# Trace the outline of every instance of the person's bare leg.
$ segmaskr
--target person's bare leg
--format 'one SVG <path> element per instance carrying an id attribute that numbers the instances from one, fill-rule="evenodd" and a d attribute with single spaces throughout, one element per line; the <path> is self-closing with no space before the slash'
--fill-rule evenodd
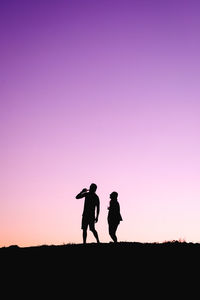
<path id="1" fill-rule="evenodd" d="M 92 232 L 95 237 L 97 241 L 98 244 L 100 242 L 99 239 L 97 231 L 95 229 L 93 230 L 92 231 Z"/>
<path id="2" fill-rule="evenodd" d="M 115 233 L 114 232 L 111 236 L 114 242 L 116 243 L 117 241 L 117 237 Z"/>
<path id="3" fill-rule="evenodd" d="M 116 244 L 117 240 L 116 231 L 117 230 L 118 224 L 113 224 L 115 225 L 111 224 L 113 225 L 110 224 L 109 229 L 109 234 L 112 239 Z"/>
<path id="4" fill-rule="evenodd" d="M 87 230 L 83 229 L 83 243 L 85 244 L 86 243 L 87 235 Z"/>

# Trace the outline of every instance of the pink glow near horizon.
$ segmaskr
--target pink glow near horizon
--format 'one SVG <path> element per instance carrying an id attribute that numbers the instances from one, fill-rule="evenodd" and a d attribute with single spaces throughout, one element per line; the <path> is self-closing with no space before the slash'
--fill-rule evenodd
<path id="1" fill-rule="evenodd" d="M 0 82 L 1 107 L 0 114 L 1 121 L 0 192 L 0 246 L 15 244 L 22 246 L 45 244 L 82 243 L 82 233 L 80 228 L 83 200 L 75 200 L 75 195 L 84 187 L 88 187 L 92 181 L 99 185 L 97 190 L 101 203 L 100 217 L 96 227 L 102 242 L 110 241 L 107 225 L 107 208 L 109 201 L 109 194 L 114 190 L 118 191 L 122 214 L 124 221 L 119 225 L 118 234 L 119 240 L 149 242 L 177 239 L 181 238 L 196 242 L 200 242 L 200 189 L 199 185 L 200 175 L 200 100 L 200 57 L 199 16 L 200 6 L 198 1 L 168 1 L 164 3 L 155 0 L 145 1 L 84 1 L 84 6 L 81 1 L 19 1 L 1 1 L 0 18 L 1 31 Z M 88 233 L 88 242 L 94 241 L 92 234 Z"/>

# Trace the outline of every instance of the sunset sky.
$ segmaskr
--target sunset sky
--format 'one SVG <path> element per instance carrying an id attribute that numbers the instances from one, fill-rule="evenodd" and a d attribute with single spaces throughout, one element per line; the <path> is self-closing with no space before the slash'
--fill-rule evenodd
<path id="1" fill-rule="evenodd" d="M 100 212 L 99 221 L 96 226 L 101 242 L 107 242 L 111 240 L 108 233 L 107 218 L 110 192 L 117 191 L 123 219 L 117 231 L 118 241 L 153 242 L 162 242 L 168 240 L 184 239 L 188 242 L 200 242 L 200 2 L 196 0 L 100 0 L 0 0 L 0 247 L 12 245 L 27 246 L 46 244 L 82 243 L 81 218 L 84 201 L 75 199 L 76 194 L 93 182 L 97 184 L 97 193 L 100 199 Z M 95 242 L 92 232 L 88 232 L 88 242 Z"/>

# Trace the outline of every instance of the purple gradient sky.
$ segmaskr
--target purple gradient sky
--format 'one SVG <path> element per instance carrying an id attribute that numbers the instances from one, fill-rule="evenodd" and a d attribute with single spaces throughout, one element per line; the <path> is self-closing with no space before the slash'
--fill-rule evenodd
<path id="1" fill-rule="evenodd" d="M 200 65 L 200 2 L 192 0 L 174 0 L 164 1 L 154 0 L 122 1 L 110 0 L 92 1 L 46 0 L 12 1 L 1 0 L 0 5 L 0 151 L 0 231 L 0 247 L 15 244 L 22 246 L 45 244 L 79 243 L 83 241 L 80 227 L 83 201 L 75 199 L 75 195 L 84 187 L 88 187 L 92 181 L 97 183 L 101 206 L 100 217 L 96 227 L 102 242 L 110 241 L 107 226 L 107 208 L 109 201 L 109 194 L 114 190 L 118 191 L 123 220 L 118 230 L 119 241 L 159 242 L 182 238 L 187 241 L 200 242 Z M 93 236 L 88 232 L 88 242 L 94 242 Z"/>

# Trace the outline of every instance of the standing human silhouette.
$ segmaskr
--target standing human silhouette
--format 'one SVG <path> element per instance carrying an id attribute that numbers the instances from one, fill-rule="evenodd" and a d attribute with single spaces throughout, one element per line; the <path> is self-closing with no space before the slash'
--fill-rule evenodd
<path id="1" fill-rule="evenodd" d="M 112 239 L 115 243 L 117 242 L 117 238 L 116 233 L 118 226 L 120 222 L 121 220 L 122 222 L 122 217 L 120 211 L 120 206 L 118 200 L 118 193 L 114 191 L 110 195 L 110 199 L 111 199 L 109 204 L 110 204 L 108 208 L 109 212 L 108 213 L 108 217 L 107 217 L 109 229 L 109 234 Z"/>
<path id="2" fill-rule="evenodd" d="M 76 199 L 85 198 L 84 205 L 84 207 L 82 217 L 82 223 L 81 227 L 83 231 L 83 241 L 84 245 L 86 242 L 88 225 L 90 230 L 93 234 L 96 239 L 97 243 L 99 243 L 99 239 L 98 234 L 95 228 L 95 223 L 99 221 L 98 220 L 100 209 L 100 203 L 98 195 L 96 193 L 97 185 L 93 183 L 90 186 L 90 187 L 88 191 L 85 187 L 76 197 Z"/>

